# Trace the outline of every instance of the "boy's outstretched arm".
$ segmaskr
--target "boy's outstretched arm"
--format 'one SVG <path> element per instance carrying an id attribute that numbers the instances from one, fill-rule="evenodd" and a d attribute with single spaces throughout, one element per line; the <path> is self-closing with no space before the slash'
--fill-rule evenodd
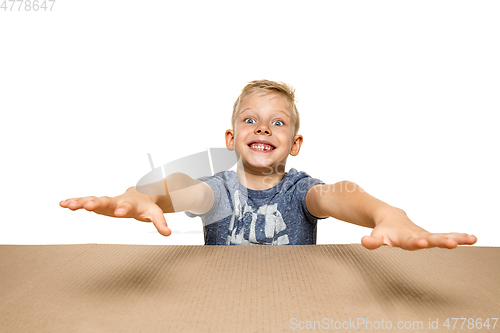
<path id="1" fill-rule="evenodd" d="M 59 203 L 61 207 L 70 209 L 74 211 L 82 208 L 103 215 L 122 218 L 134 218 L 140 221 L 153 223 L 161 235 L 168 236 L 171 234 L 163 214 L 183 211 L 188 210 L 194 213 L 202 214 L 210 210 L 214 201 L 214 195 L 209 185 L 204 182 L 193 179 L 187 175 L 180 173 L 174 173 L 158 182 L 146 185 L 141 188 L 131 187 L 124 193 L 115 197 L 109 197 L 105 196 L 99 197 L 92 196 L 72 198 L 64 200 Z M 152 193 L 164 193 L 156 195 L 147 195 L 139 192 Z"/>
<path id="2" fill-rule="evenodd" d="M 334 184 L 321 184 L 311 187 L 306 196 L 306 205 L 309 212 L 315 217 L 330 217 L 373 229 L 371 236 L 364 236 L 360 241 L 367 249 L 375 249 L 384 244 L 409 250 L 413 250 L 433 247 L 454 248 L 458 245 L 472 245 L 478 240 L 475 236 L 462 233 L 431 233 L 418 226 L 411 221 L 403 210 L 392 206 L 370 195 L 356 184 L 348 181 L 344 181 Z"/>

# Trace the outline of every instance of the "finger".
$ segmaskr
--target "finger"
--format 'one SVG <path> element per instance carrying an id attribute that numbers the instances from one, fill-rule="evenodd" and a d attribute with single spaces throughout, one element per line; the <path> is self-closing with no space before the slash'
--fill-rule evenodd
<path id="1" fill-rule="evenodd" d="M 364 247 L 370 250 L 372 250 L 380 247 L 383 243 L 382 239 L 372 236 L 364 236 L 363 238 L 362 236 L 361 242 Z"/>
<path id="2" fill-rule="evenodd" d="M 446 248 L 451 249 L 457 247 L 458 243 L 458 241 L 452 237 L 449 236 L 445 234 L 429 234 L 426 238 L 429 244 L 429 247 L 433 247 Z"/>
<path id="3" fill-rule="evenodd" d="M 403 240 L 402 240 L 400 244 L 397 245 L 403 249 L 411 251 L 420 249 L 427 248 L 429 247 L 429 243 L 425 238 L 415 237 L 409 237 Z"/>
<path id="4" fill-rule="evenodd" d="M 460 244 L 465 244 L 470 245 L 475 244 L 477 241 L 477 237 L 473 235 L 467 235 L 467 236 L 464 242 Z"/>
<path id="5" fill-rule="evenodd" d="M 76 198 L 72 199 L 67 202 L 67 208 L 71 209 L 72 210 L 77 210 L 83 208 L 84 204 L 89 201 L 95 199 L 95 197 L 91 196 L 87 197 Z"/>
<path id="6" fill-rule="evenodd" d="M 88 197 L 84 198 L 81 202 L 84 209 L 95 212 L 95 213 L 110 216 L 114 216 L 114 210 L 113 203 L 111 198 L 106 196 L 100 197 Z"/>
<path id="7" fill-rule="evenodd" d="M 121 201 L 117 206 L 114 212 L 114 215 L 117 217 L 130 217 L 133 215 L 134 211 L 134 206 L 128 201 Z"/>
<path id="8" fill-rule="evenodd" d="M 79 197 L 75 197 L 77 198 L 72 198 L 66 199 L 62 201 L 59 202 L 61 203 L 59 203 L 61 207 L 68 208 L 68 203 L 73 202 L 71 201 L 75 201 L 81 198 Z"/>
<path id="9" fill-rule="evenodd" d="M 83 203 L 82 207 L 88 211 L 93 211 L 97 212 L 98 209 L 102 207 L 102 199 L 100 198 L 93 198 L 95 199 L 91 199 Z"/>
<path id="10" fill-rule="evenodd" d="M 163 211 L 158 207 L 158 209 L 151 209 L 151 210 L 148 217 L 152 222 L 155 226 L 157 230 L 161 235 L 165 236 L 169 236 L 171 235 L 171 231 L 168 227 L 167 223 L 165 219 Z"/>
<path id="11" fill-rule="evenodd" d="M 450 233 L 446 234 L 441 234 L 444 236 L 448 238 L 455 239 L 453 240 L 457 241 L 458 245 L 471 245 L 477 242 L 477 240 L 476 236 L 467 234 L 465 233 Z"/>
<path id="12" fill-rule="evenodd" d="M 403 250 L 412 251 L 422 249 L 429 247 L 429 243 L 425 238 L 419 237 L 408 236 L 393 242 L 392 243 L 391 245 L 394 246 L 402 248 Z"/>

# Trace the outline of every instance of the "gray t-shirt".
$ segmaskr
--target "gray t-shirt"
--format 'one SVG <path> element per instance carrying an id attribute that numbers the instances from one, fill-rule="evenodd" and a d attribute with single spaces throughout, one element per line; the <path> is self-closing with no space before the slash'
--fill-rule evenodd
<path id="1" fill-rule="evenodd" d="M 298 171 L 292 167 L 284 176 L 278 184 L 271 188 L 264 190 L 252 190 L 243 186 L 234 171 L 226 171 L 218 173 L 210 177 L 203 177 L 198 179 L 207 183 L 213 189 L 215 198 L 213 206 L 207 213 L 199 215 L 186 211 L 186 215 L 190 217 L 200 216 L 204 225 L 205 245 L 229 245 L 252 244 L 275 245 L 303 245 L 316 244 L 317 217 L 313 216 L 307 211 L 305 199 L 308 189 L 317 184 L 324 184 L 321 180 L 310 177 L 307 173 Z"/>

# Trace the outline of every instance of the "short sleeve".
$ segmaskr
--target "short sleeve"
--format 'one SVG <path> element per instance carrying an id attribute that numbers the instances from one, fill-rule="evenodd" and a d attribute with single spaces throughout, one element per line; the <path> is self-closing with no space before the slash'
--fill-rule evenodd
<path id="1" fill-rule="evenodd" d="M 197 179 L 206 183 L 210 186 L 214 193 L 214 203 L 211 209 L 207 212 L 203 214 L 196 214 L 189 211 L 184 211 L 187 216 L 192 218 L 197 217 L 206 217 L 211 215 L 218 205 L 220 200 L 220 193 L 222 190 L 223 184 L 218 180 L 214 177 L 210 177 L 205 177 Z"/>
<path id="2" fill-rule="evenodd" d="M 305 217 L 308 221 L 312 223 L 316 223 L 316 221 L 320 219 L 324 219 L 325 217 L 320 218 L 312 215 L 307 209 L 306 204 L 306 196 L 310 188 L 318 184 L 326 184 L 318 179 L 310 177 L 305 177 L 296 182 L 295 197 L 299 204 Z"/>
<path id="3" fill-rule="evenodd" d="M 214 203 L 211 209 L 207 212 L 203 214 L 196 214 L 189 211 L 185 211 L 185 214 L 189 217 L 201 217 L 204 225 L 216 222 L 226 217 L 231 215 L 230 205 L 228 199 L 229 193 L 226 188 L 225 183 L 222 177 L 218 174 L 215 175 L 210 177 L 204 177 L 197 179 L 205 182 L 210 186 L 214 193 Z"/>

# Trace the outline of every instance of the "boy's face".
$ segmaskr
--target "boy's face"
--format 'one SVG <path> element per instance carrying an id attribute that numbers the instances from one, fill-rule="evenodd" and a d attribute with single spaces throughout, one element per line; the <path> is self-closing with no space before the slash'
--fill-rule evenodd
<path id="1" fill-rule="evenodd" d="M 245 171 L 256 174 L 270 175 L 271 173 L 284 172 L 286 160 L 289 154 L 293 156 L 298 155 L 303 139 L 301 135 L 293 136 L 295 123 L 294 115 L 288 109 L 285 97 L 279 93 L 256 93 L 244 99 L 240 105 L 239 113 L 236 121 L 234 130 L 226 130 L 226 147 L 231 150 L 235 149 L 241 160 Z"/>

